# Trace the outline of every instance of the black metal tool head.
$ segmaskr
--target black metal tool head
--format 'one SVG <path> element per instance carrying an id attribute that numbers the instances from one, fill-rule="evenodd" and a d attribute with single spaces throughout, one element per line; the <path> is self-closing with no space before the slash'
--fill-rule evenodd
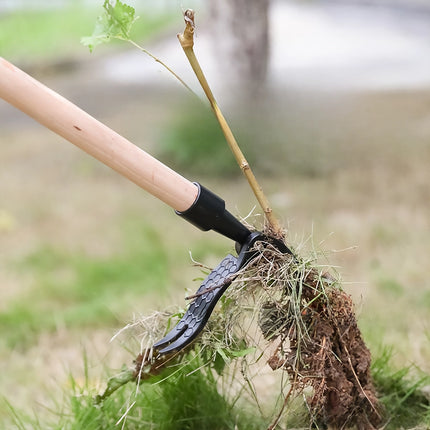
<path id="1" fill-rule="evenodd" d="M 238 274 L 241 269 L 255 256 L 257 251 L 254 249 L 254 245 L 259 241 L 270 243 L 282 252 L 292 254 L 290 250 L 286 247 L 284 243 L 276 239 L 268 237 L 260 232 L 250 232 L 245 242 L 240 245 L 240 250 L 237 257 L 230 254 L 225 257 L 221 262 L 208 276 L 201 285 L 193 297 L 194 299 L 189 306 L 185 314 L 179 322 L 167 335 L 152 346 L 161 354 L 167 354 L 177 352 L 183 349 L 193 342 L 203 329 L 207 322 L 216 304 Z"/>

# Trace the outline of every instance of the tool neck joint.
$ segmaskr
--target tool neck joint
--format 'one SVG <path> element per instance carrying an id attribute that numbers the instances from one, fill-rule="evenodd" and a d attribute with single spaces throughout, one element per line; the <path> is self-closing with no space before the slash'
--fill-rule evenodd
<path id="1" fill-rule="evenodd" d="M 251 233 L 251 231 L 238 220 L 229 212 L 226 210 L 224 200 L 200 184 L 195 183 L 199 190 L 198 194 L 196 199 L 190 208 L 184 211 L 176 211 L 177 214 L 191 223 L 203 231 L 213 230 L 231 239 L 240 244 L 244 244 Z"/>

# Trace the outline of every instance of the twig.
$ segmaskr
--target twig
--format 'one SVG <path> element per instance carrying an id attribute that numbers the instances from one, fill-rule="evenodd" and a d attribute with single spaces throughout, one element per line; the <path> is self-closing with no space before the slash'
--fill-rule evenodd
<path id="1" fill-rule="evenodd" d="M 117 38 L 125 41 L 128 42 L 150 57 L 162 66 L 170 73 L 188 90 L 196 97 L 198 97 L 196 93 L 190 88 L 182 78 L 178 75 L 165 63 L 157 57 L 131 39 L 125 39 L 117 37 Z"/>
<path id="2" fill-rule="evenodd" d="M 215 99 L 203 72 L 193 50 L 195 25 L 194 20 L 194 11 L 188 8 L 184 13 L 185 24 L 186 24 L 184 32 L 178 35 L 179 41 L 198 80 L 208 99 L 212 109 L 220 125 L 229 146 L 239 166 L 246 178 L 265 215 L 265 217 L 269 225 L 272 235 L 281 238 L 283 237 L 282 229 L 278 221 L 274 215 L 268 201 L 249 164 L 242 152 L 230 128 Z"/>

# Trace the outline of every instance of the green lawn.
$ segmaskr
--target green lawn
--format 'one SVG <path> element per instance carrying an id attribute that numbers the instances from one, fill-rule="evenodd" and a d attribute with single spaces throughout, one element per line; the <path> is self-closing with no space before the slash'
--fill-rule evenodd
<path id="1" fill-rule="evenodd" d="M 121 315 L 126 318 L 123 310 L 132 305 L 137 295 L 146 295 L 155 289 L 160 297 L 165 293 L 168 277 L 167 254 L 159 239 L 158 233 L 150 227 L 135 223 L 132 232 L 128 232 L 121 247 L 123 251 L 104 257 L 89 256 L 82 252 L 70 252 L 47 245 L 42 245 L 23 260 L 16 263 L 15 271 L 27 273 L 31 277 L 30 288 L 10 302 L 6 310 L 0 314 L 1 344 L 9 348 L 27 349 L 33 345 L 41 334 L 55 331 L 58 326 L 65 326 L 73 330 L 92 327 L 94 328 L 120 324 Z"/>

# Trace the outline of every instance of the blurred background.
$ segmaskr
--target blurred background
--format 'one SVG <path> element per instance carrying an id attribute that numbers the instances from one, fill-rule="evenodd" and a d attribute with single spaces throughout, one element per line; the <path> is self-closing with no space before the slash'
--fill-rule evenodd
<path id="1" fill-rule="evenodd" d="M 139 16 L 131 37 L 167 64 L 191 86 L 201 101 L 185 89 L 157 63 L 123 41 L 97 47 L 91 55 L 79 39 L 92 34 L 96 17 L 102 13 L 102 0 L 70 1 L 0 0 L 0 54 L 190 179 L 200 181 L 224 198 L 231 212 L 261 226 L 260 210 L 233 160 L 175 36 L 183 30 L 182 7 L 196 9 L 195 50 L 216 97 L 277 214 L 288 231 L 288 242 L 302 254 L 316 253 L 320 265 L 333 266 L 342 276 L 344 289 L 354 297 L 362 333 L 375 356 L 388 345 L 398 366 L 414 364 L 429 372 L 430 250 L 430 2 L 425 0 L 345 0 L 341 1 L 221 0 L 216 2 L 159 0 L 129 1 Z M 169 208 L 0 100 L 0 365 L 0 391 L 13 403 L 36 409 L 67 387 L 69 370 L 76 376 L 82 372 L 85 350 L 94 384 L 102 383 L 104 369 L 130 363 L 137 351 L 129 351 L 109 338 L 136 316 L 183 301 L 185 289 L 196 290 L 199 269 L 192 267 L 191 257 L 213 267 L 234 245 L 213 232 L 203 233 L 180 220 Z M 2 420 L 8 411 L 0 409 Z"/>

